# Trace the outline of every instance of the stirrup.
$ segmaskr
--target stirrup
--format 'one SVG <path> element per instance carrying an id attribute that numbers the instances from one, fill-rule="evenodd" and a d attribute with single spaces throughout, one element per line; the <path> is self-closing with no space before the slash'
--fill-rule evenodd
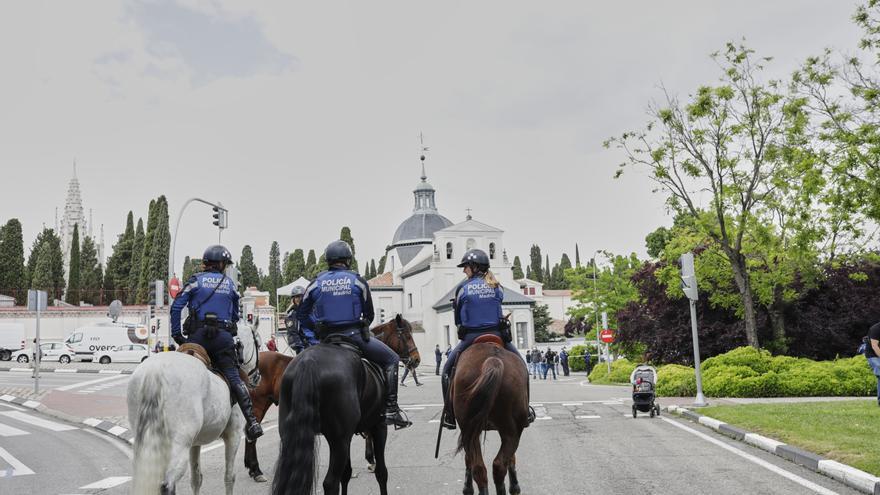
<path id="1" fill-rule="evenodd" d="M 534 409 L 530 404 L 528 407 L 528 424 L 529 424 L 533 423 L 536 419 L 536 413 Z"/>
<path id="2" fill-rule="evenodd" d="M 386 411 L 385 416 L 385 421 L 386 425 L 393 425 L 396 430 L 406 428 L 412 425 L 412 422 L 408 420 L 404 412 L 400 408 L 396 408 L 391 410 Z"/>
<path id="3" fill-rule="evenodd" d="M 441 426 L 447 429 L 454 430 L 457 428 L 456 422 L 452 412 L 446 409 L 445 408 L 441 415 Z"/>

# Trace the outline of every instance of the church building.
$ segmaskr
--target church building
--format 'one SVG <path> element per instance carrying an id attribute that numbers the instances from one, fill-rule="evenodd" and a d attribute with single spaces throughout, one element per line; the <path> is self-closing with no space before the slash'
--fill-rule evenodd
<path id="1" fill-rule="evenodd" d="M 416 345 L 427 354 L 438 344 L 443 349 L 458 342 L 452 304 L 455 287 L 465 279 L 462 269 L 457 267 L 463 255 L 468 249 L 477 248 L 484 250 L 490 257 L 491 270 L 502 285 L 504 291 L 503 314 L 510 314 L 514 343 L 520 350 L 534 346 L 534 330 L 532 311 L 535 301 L 523 294 L 519 283 L 514 280 L 511 262 L 504 247 L 503 230 L 475 220 L 469 213 L 463 222 L 455 224 L 439 213 L 435 200 L 435 190 L 427 181 L 422 157 L 422 176 L 414 191 L 414 213 L 402 222 L 395 232 L 386 255 L 386 272 L 368 281 L 372 292 L 376 315 L 375 324 L 385 323 L 399 313 L 414 325 Z"/>

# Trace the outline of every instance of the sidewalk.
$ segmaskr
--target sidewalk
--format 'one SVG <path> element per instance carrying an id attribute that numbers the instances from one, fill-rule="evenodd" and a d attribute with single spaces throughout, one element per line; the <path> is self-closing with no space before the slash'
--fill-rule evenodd
<path id="1" fill-rule="evenodd" d="M 706 402 L 711 406 L 725 406 L 730 405 L 753 404 L 792 403 L 817 402 L 853 401 L 854 400 L 876 400 L 875 396 L 867 397 L 786 397 L 764 398 L 706 398 Z M 658 396 L 656 400 L 664 406 L 677 406 L 687 408 L 693 408 L 699 410 L 699 408 L 694 408 L 694 397 L 660 397 Z"/>

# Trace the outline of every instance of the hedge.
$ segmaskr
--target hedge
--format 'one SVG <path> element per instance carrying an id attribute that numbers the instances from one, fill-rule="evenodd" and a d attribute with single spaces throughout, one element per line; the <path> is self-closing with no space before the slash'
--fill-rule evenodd
<path id="1" fill-rule="evenodd" d="M 571 371 L 586 371 L 584 358 L 583 360 L 584 351 L 589 348 L 585 345 L 580 345 L 580 344 L 572 347 L 569 352 L 569 366 Z M 596 352 L 591 352 L 591 369 L 594 369 L 598 361 L 598 356 Z"/>
<path id="2" fill-rule="evenodd" d="M 773 357 L 768 351 L 755 349 L 751 347 L 741 347 L 706 360 L 703 366 L 703 386 L 705 395 L 712 397 L 799 397 L 822 396 L 868 396 L 876 393 L 876 380 L 863 355 L 831 361 L 814 361 L 809 359 L 784 356 Z M 693 368 L 677 365 L 665 365 L 658 370 L 658 394 L 665 396 L 691 396 L 695 394 L 695 380 Z"/>
<path id="3" fill-rule="evenodd" d="M 592 371 L 589 375 L 589 382 L 595 384 L 628 384 L 632 372 L 637 365 L 626 359 L 620 359 L 612 362 L 610 375 L 608 374 L 607 365 L 604 363 L 600 363 L 594 367 Z"/>

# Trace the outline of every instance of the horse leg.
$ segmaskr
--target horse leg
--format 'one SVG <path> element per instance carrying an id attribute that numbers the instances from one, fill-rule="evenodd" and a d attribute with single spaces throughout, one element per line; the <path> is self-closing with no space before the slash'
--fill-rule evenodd
<path id="1" fill-rule="evenodd" d="M 388 427 L 382 421 L 377 425 L 373 429 L 370 436 L 372 438 L 373 450 L 376 462 L 374 471 L 380 490 L 380 495 L 387 495 L 387 488 L 388 472 L 385 457 L 385 451 Z"/>
<path id="2" fill-rule="evenodd" d="M 226 495 L 233 495 L 233 489 L 235 481 L 235 472 L 234 468 L 235 462 L 235 457 L 241 442 L 241 434 L 243 427 L 243 418 L 241 419 L 231 419 L 230 424 L 226 429 L 222 435 L 225 446 L 225 470 L 224 479 Z"/>
<path id="3" fill-rule="evenodd" d="M 245 441 L 245 448 L 244 463 L 249 472 L 249 476 L 256 482 L 267 482 L 267 479 L 261 471 L 257 455 L 256 440 L 252 441 Z M 263 397 L 253 398 L 253 407 L 256 420 L 261 423 L 271 403 L 269 400 Z"/>
<path id="4" fill-rule="evenodd" d="M 488 495 L 488 479 L 487 470 L 484 462 L 481 448 L 479 443 L 477 443 L 471 457 L 471 470 L 475 482 L 479 491 L 479 495 Z"/>
<path id="5" fill-rule="evenodd" d="M 504 480 L 509 470 L 513 470 L 513 459 L 519 443 L 519 434 L 506 428 L 498 431 L 501 438 L 501 446 L 493 462 L 493 479 L 496 489 L 496 495 L 505 495 L 505 487 Z M 517 486 L 514 492 L 515 481 L 511 476 L 511 493 L 519 493 L 519 487 Z"/>
<path id="6" fill-rule="evenodd" d="M 203 481 L 202 473 L 200 467 L 200 460 L 201 446 L 194 446 L 190 448 L 190 457 L 191 487 L 194 495 L 198 495 Z"/>
<path id="7" fill-rule="evenodd" d="M 351 436 L 346 437 L 344 433 L 342 436 L 326 439 L 330 447 L 330 454 L 328 470 L 323 482 L 324 495 L 338 495 L 340 492 L 340 485 L 343 473 L 347 464 L 350 462 L 350 450 Z"/>
<path id="8" fill-rule="evenodd" d="M 347 465 L 343 469 L 341 477 L 341 491 L 342 495 L 347 495 L 348 491 L 348 486 L 352 473 L 351 458 L 349 455 Z"/>
<path id="9" fill-rule="evenodd" d="M 367 434 L 364 436 L 365 440 L 365 459 L 368 464 L 368 472 L 375 472 L 376 464 L 374 454 L 374 448 L 371 434 Z"/>
<path id="10" fill-rule="evenodd" d="M 187 450 L 183 446 L 177 445 L 172 445 L 172 454 L 170 458 L 169 467 L 167 472 L 161 489 L 163 494 L 175 495 L 176 491 L 176 484 L 185 473 L 188 461 Z"/>
<path id="11" fill-rule="evenodd" d="M 463 490 L 463 495 L 473 495 L 474 491 L 473 484 L 473 479 L 472 472 L 470 468 L 470 464 L 466 461 L 466 467 L 465 480 Z M 470 458 L 467 455 L 466 458 Z"/>
<path id="12" fill-rule="evenodd" d="M 509 493 L 512 495 L 519 495 L 521 492 L 518 482 L 518 478 L 516 470 L 516 459 L 514 454 L 511 459 L 509 465 L 508 469 L 508 473 L 510 480 L 510 486 Z"/>

